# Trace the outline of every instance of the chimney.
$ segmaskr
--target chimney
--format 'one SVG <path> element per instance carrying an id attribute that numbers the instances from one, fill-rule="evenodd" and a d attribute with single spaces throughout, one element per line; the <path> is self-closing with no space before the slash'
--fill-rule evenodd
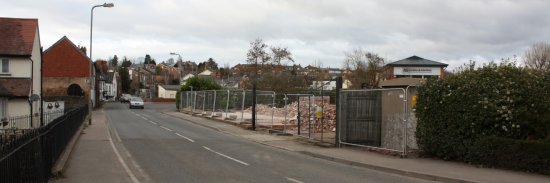
<path id="1" fill-rule="evenodd" d="M 87 55 L 87 51 L 86 47 L 82 46 L 78 48 L 85 54 L 86 55 Z"/>

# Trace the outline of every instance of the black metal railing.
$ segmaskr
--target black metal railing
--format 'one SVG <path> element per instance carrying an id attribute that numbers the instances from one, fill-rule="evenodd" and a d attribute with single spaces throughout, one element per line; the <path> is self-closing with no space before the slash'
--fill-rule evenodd
<path id="1" fill-rule="evenodd" d="M 88 114 L 88 106 L 85 105 L 69 112 L 53 120 L 45 126 L 39 128 L 23 130 L 5 131 L 5 133 L 0 135 L 0 182 L 46 182 L 52 177 L 51 170 L 55 163 L 58 159 L 68 143 L 78 129 L 82 124 Z"/>

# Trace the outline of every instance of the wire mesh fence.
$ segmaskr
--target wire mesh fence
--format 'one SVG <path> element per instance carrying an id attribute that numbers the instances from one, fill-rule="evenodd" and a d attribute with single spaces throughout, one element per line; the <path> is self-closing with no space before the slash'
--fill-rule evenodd
<path id="1" fill-rule="evenodd" d="M 336 118 L 335 92 L 332 91 L 308 90 L 306 91 L 288 94 L 278 94 L 272 91 L 256 91 L 256 126 L 284 133 L 290 133 L 302 136 L 307 138 L 334 143 L 335 141 L 335 124 Z M 252 123 L 252 117 L 253 93 L 249 90 L 211 90 L 209 91 L 185 91 L 180 93 L 181 101 L 181 111 L 218 119 L 245 125 Z"/>

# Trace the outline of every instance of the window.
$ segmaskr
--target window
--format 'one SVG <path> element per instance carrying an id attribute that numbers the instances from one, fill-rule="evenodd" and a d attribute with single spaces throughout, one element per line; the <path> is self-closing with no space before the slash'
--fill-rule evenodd
<path id="1" fill-rule="evenodd" d="M 2 119 L 7 117 L 7 98 L 0 98 L 0 120 L 2 120 Z"/>
<path id="2" fill-rule="evenodd" d="M 9 71 L 9 59 L 5 58 L 2 58 L 1 60 L 0 69 L 1 73 L 8 73 Z"/>

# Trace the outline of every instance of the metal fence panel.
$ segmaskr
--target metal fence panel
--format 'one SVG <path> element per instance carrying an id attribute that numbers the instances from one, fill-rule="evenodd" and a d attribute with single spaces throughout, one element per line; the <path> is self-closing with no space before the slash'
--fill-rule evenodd
<path id="1" fill-rule="evenodd" d="M 404 89 L 371 89 L 367 90 L 341 90 L 339 98 L 340 103 L 339 107 L 340 114 L 338 115 L 339 121 L 338 129 L 340 134 L 338 141 L 342 144 L 384 149 L 398 152 L 405 153 L 406 129 L 407 129 L 406 118 L 406 94 Z"/>

